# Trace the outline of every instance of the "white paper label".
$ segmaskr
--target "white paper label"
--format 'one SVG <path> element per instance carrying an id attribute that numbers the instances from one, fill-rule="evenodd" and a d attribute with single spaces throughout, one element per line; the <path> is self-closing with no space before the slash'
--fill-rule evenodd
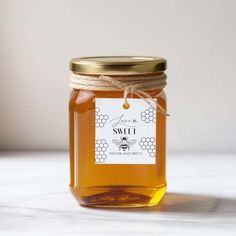
<path id="1" fill-rule="evenodd" d="M 127 110 L 123 108 L 124 99 L 102 98 L 96 98 L 95 103 L 96 103 L 95 140 L 95 164 L 156 164 L 156 111 L 147 102 L 142 99 L 127 99 L 130 106 Z"/>

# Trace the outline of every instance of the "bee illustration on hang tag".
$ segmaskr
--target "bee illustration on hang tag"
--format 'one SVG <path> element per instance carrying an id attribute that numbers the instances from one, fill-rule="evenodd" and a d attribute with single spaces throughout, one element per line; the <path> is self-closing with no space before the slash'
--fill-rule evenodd
<path id="1" fill-rule="evenodd" d="M 133 139 L 129 140 L 127 136 L 121 136 L 119 140 L 115 139 L 112 140 L 112 144 L 113 142 L 117 147 L 118 145 L 119 150 L 123 149 L 121 150 L 125 151 L 128 150 L 126 149 L 130 150 L 130 147 L 134 145 L 137 141 L 138 140 Z"/>

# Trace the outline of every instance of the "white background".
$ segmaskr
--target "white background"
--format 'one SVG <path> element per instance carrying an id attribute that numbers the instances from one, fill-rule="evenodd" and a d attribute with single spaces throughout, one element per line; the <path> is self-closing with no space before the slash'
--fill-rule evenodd
<path id="1" fill-rule="evenodd" d="M 171 116 L 168 120 L 168 151 L 236 151 L 236 112 L 235 107 L 236 95 L 235 91 L 236 81 L 235 71 L 236 37 L 236 1 L 230 0 L 175 0 L 128 0 L 124 1 L 106 0 L 93 1 L 89 0 L 20 0 L 0 0 L 0 150 L 68 150 L 68 116 L 67 107 L 69 92 L 69 77 L 68 62 L 70 58 L 78 56 L 115 55 L 149 55 L 166 57 L 168 61 L 168 83 L 167 92 L 169 112 Z"/>

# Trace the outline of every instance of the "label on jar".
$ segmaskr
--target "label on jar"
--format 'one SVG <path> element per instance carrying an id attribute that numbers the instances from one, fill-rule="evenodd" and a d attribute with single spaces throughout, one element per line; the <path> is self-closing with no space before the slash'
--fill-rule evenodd
<path id="1" fill-rule="evenodd" d="M 127 109 L 123 108 L 124 99 L 114 98 L 96 98 L 95 101 L 96 106 L 95 113 L 95 164 L 156 164 L 156 110 L 143 99 L 128 99 L 129 108 Z"/>

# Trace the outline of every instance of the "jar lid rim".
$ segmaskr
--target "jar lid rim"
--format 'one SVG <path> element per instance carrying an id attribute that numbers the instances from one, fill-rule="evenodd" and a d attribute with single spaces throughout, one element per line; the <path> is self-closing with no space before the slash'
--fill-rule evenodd
<path id="1" fill-rule="evenodd" d="M 70 70 L 76 73 L 85 74 L 100 74 L 111 75 L 126 74 L 147 73 L 151 73 L 162 72 L 166 70 L 166 64 L 167 64 L 165 59 L 161 57 L 139 56 L 100 56 L 98 57 L 82 57 L 74 58 L 70 60 Z"/>

